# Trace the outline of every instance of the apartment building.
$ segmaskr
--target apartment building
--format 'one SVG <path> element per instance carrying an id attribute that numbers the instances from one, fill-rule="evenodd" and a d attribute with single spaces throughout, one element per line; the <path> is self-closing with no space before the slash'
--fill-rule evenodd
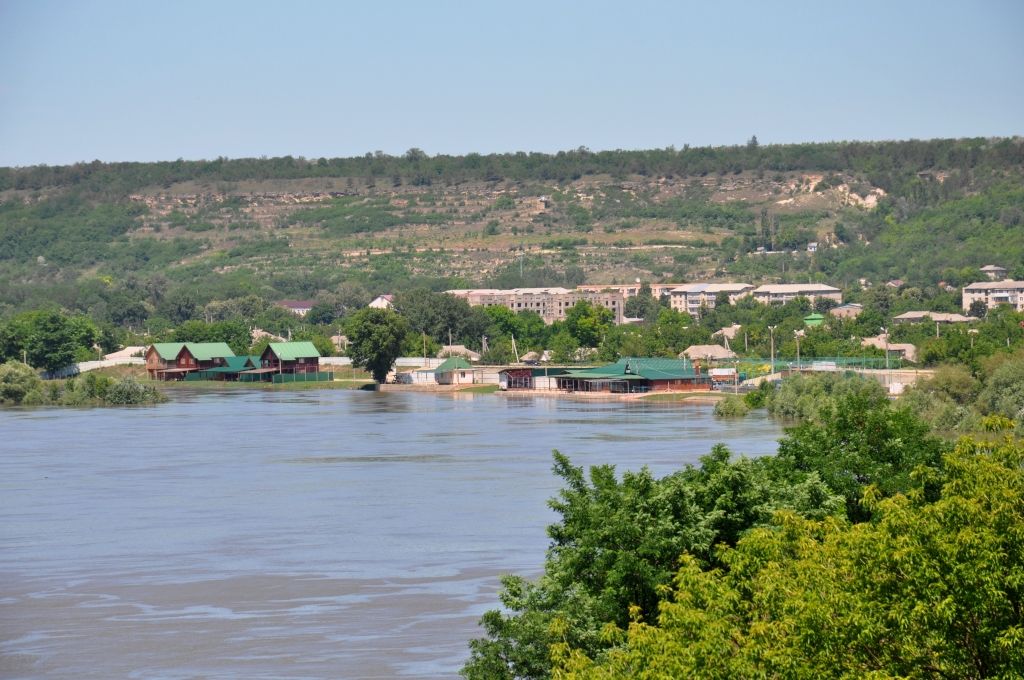
<path id="1" fill-rule="evenodd" d="M 1015 311 L 1024 311 L 1024 281 L 1017 281 L 1010 279 L 999 281 L 990 281 L 973 283 L 963 287 L 962 298 L 962 309 L 968 311 L 973 303 L 980 300 L 990 309 L 1000 304 L 1009 304 Z"/>
<path id="2" fill-rule="evenodd" d="M 833 300 L 838 303 L 842 303 L 842 294 L 840 289 L 823 284 L 810 283 L 808 284 L 775 284 L 763 285 L 753 290 L 754 299 L 765 304 L 783 304 L 799 297 L 805 297 L 813 304 L 820 298 Z"/>
<path id="3" fill-rule="evenodd" d="M 605 291 L 616 292 L 621 292 L 626 299 L 638 295 L 642 284 L 638 282 L 629 284 L 585 284 L 577 286 L 577 290 L 584 292 L 600 293 Z M 656 299 L 660 299 L 662 296 L 669 295 L 671 290 L 683 284 L 675 283 L 649 283 L 652 295 Z"/>
<path id="4" fill-rule="evenodd" d="M 680 285 L 670 290 L 670 305 L 672 309 L 688 313 L 695 318 L 699 317 L 701 307 L 708 309 L 714 309 L 718 295 L 727 294 L 730 304 L 734 304 L 739 299 L 750 295 L 754 289 L 753 285 L 745 283 L 692 283 Z"/>
<path id="5" fill-rule="evenodd" d="M 623 322 L 624 294 L 620 291 L 594 292 L 568 289 L 559 287 L 543 288 L 489 289 L 453 289 L 445 292 L 464 299 L 472 306 L 503 306 L 517 313 L 521 311 L 534 311 L 548 324 L 558 320 L 564 320 L 567 311 L 577 303 L 584 300 L 593 305 L 605 307 L 611 311 L 616 325 Z"/>

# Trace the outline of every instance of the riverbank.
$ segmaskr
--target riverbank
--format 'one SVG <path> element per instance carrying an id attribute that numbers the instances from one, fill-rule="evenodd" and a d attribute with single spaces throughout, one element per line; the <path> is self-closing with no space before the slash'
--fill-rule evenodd
<path id="1" fill-rule="evenodd" d="M 725 397 L 725 394 L 705 390 L 697 391 L 689 391 L 646 393 L 575 392 L 551 390 L 539 390 L 517 389 L 513 390 L 497 391 L 499 395 L 512 398 L 521 396 L 538 397 L 545 397 L 578 401 L 635 401 L 672 403 L 680 402 L 713 404 Z"/>

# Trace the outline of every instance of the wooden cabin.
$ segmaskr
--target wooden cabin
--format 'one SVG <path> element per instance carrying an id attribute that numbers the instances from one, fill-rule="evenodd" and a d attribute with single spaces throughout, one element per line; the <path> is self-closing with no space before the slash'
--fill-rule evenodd
<path id="1" fill-rule="evenodd" d="M 270 343 L 260 357 L 260 370 L 269 373 L 287 373 L 291 374 L 310 373 L 318 373 L 320 354 L 311 341 L 296 341 L 294 342 Z"/>
<path id="2" fill-rule="evenodd" d="M 198 364 L 193 356 L 184 343 L 155 343 L 148 348 L 145 354 L 146 368 L 150 378 L 156 380 L 182 380 L 185 374 L 198 369 Z"/>
<path id="3" fill-rule="evenodd" d="M 146 350 L 145 357 L 147 371 L 151 379 L 166 380 L 181 380 L 187 375 L 194 372 L 224 366 L 227 358 L 235 356 L 227 344 L 222 342 L 204 343 L 177 343 L 155 343 Z"/>

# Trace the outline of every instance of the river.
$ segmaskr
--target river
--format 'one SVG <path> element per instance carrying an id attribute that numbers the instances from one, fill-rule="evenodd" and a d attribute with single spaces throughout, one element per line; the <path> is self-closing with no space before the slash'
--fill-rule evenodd
<path id="1" fill-rule="evenodd" d="M 649 466 L 659 477 L 694 461 L 721 440 L 737 453 L 759 455 L 774 452 L 782 428 L 759 412 L 737 421 L 715 420 L 710 405 L 567 401 L 549 398 L 334 391 L 174 392 L 170 403 L 154 407 L 119 409 L 12 409 L 0 411 L 0 678 L 451 678 L 463 663 L 480 614 L 497 605 L 498 576 L 505 573 L 539 574 L 547 545 L 545 527 L 556 518 L 545 503 L 560 487 L 551 470 L 551 449 L 558 449 L 582 465 L 614 463 L 619 471 Z"/>

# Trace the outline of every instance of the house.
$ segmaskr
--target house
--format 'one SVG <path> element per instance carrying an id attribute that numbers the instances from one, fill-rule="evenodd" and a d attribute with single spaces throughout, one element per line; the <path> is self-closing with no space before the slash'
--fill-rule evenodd
<path id="1" fill-rule="evenodd" d="M 265 372 L 272 373 L 306 374 L 319 372 L 319 359 L 321 355 L 311 341 L 292 341 L 294 342 L 270 343 L 260 357 L 260 370 Z"/>
<path id="2" fill-rule="evenodd" d="M 980 268 L 980 271 L 986 275 L 989 280 L 1003 280 L 1007 273 L 1007 269 L 997 265 L 987 265 Z"/>
<path id="3" fill-rule="evenodd" d="M 186 347 L 186 343 L 182 342 L 175 343 L 154 343 L 146 350 L 145 357 L 147 373 L 151 379 L 170 380 L 181 380 L 186 373 L 198 369 L 198 365 L 193 357 Z"/>
<path id="4" fill-rule="evenodd" d="M 895 289 L 899 289 L 903 287 L 906 283 L 901 279 L 895 279 L 888 281 L 885 285 L 890 288 Z"/>
<path id="5" fill-rule="evenodd" d="M 869 338 L 864 338 L 861 342 L 861 347 L 873 347 L 887 352 L 891 356 L 917 363 L 917 351 L 916 346 L 910 343 L 889 343 L 885 333 Z"/>
<path id="6" fill-rule="evenodd" d="M 838 318 L 848 319 L 858 317 L 863 310 L 863 306 L 858 303 L 847 303 L 830 309 L 828 313 Z"/>
<path id="7" fill-rule="evenodd" d="M 312 308 L 315 304 L 315 301 L 305 300 L 283 300 L 276 303 L 276 305 L 284 308 L 301 317 L 304 317 Z"/>
<path id="8" fill-rule="evenodd" d="M 923 311 L 909 311 L 893 317 L 893 322 L 897 324 L 916 323 L 930 322 L 947 324 L 954 323 L 963 323 L 977 321 L 975 318 L 956 313 L 950 313 Z"/>
<path id="9" fill-rule="evenodd" d="M 700 373 L 690 361 L 673 359 L 629 357 L 620 359 L 617 363 L 595 368 L 570 371 L 555 377 L 557 388 L 569 392 L 628 393 L 658 391 L 698 390 L 709 390 L 712 385 L 708 376 Z"/>
<path id="10" fill-rule="evenodd" d="M 818 243 L 816 242 L 809 242 L 807 245 L 807 252 L 812 253 L 817 252 L 818 248 Z"/>
<path id="11" fill-rule="evenodd" d="M 463 345 L 457 344 L 455 345 L 444 345 L 437 354 L 437 358 L 443 358 L 459 356 L 474 362 L 481 360 L 481 354 L 471 350 Z"/>
<path id="12" fill-rule="evenodd" d="M 721 337 L 725 340 L 726 344 L 735 340 L 738 333 L 743 327 L 739 324 L 732 324 L 731 326 L 723 328 L 713 333 L 711 337 Z"/>
<path id="13" fill-rule="evenodd" d="M 695 318 L 699 318 L 701 308 L 714 309 L 719 295 L 727 295 L 730 304 L 735 304 L 737 300 L 750 295 L 754 288 L 751 284 L 725 282 L 727 283 L 694 283 L 677 286 L 669 291 L 671 308 L 681 312 L 685 312 Z"/>
<path id="14" fill-rule="evenodd" d="M 451 385 L 472 384 L 478 382 L 476 379 L 476 371 L 470 363 L 460 356 L 452 356 L 444 361 L 441 365 L 434 369 L 434 374 L 437 384 L 446 385 Z"/>
<path id="15" fill-rule="evenodd" d="M 235 356 L 233 352 L 224 342 L 204 343 L 155 343 L 146 350 L 145 357 L 147 371 L 151 379 L 172 380 L 180 380 L 192 372 L 224 365 L 226 358 Z"/>
<path id="16" fill-rule="evenodd" d="M 199 370 L 207 369 L 225 365 L 226 359 L 230 357 L 235 357 L 234 353 L 226 343 L 222 342 L 214 342 L 194 343 L 190 342 L 185 345 L 195 359 Z"/>
<path id="17" fill-rule="evenodd" d="M 250 331 L 251 344 L 255 344 L 264 338 L 268 339 L 272 342 L 284 342 L 285 338 L 268 332 L 259 328 L 252 328 Z"/>
<path id="18" fill-rule="evenodd" d="M 371 308 L 384 309 L 392 309 L 393 307 L 394 295 L 390 294 L 382 294 L 374 298 L 367 306 Z"/>
<path id="19" fill-rule="evenodd" d="M 991 309 L 1001 304 L 1009 304 L 1016 311 L 1024 311 L 1024 281 L 1015 281 L 1010 279 L 999 281 L 990 281 L 973 283 L 963 288 L 962 299 L 962 307 L 964 311 L 969 311 L 972 304 L 976 301 L 984 302 L 987 308 Z"/>
<path id="20" fill-rule="evenodd" d="M 679 354 L 680 358 L 687 358 L 693 361 L 719 361 L 738 358 L 736 353 L 720 345 L 694 345 L 689 347 Z"/>
<path id="21" fill-rule="evenodd" d="M 820 298 L 833 300 L 838 303 L 842 303 L 842 294 L 840 289 L 823 284 L 810 284 L 768 284 L 760 286 L 753 291 L 754 299 L 765 304 L 783 304 L 791 301 L 799 297 L 807 298 L 812 305 Z"/>

